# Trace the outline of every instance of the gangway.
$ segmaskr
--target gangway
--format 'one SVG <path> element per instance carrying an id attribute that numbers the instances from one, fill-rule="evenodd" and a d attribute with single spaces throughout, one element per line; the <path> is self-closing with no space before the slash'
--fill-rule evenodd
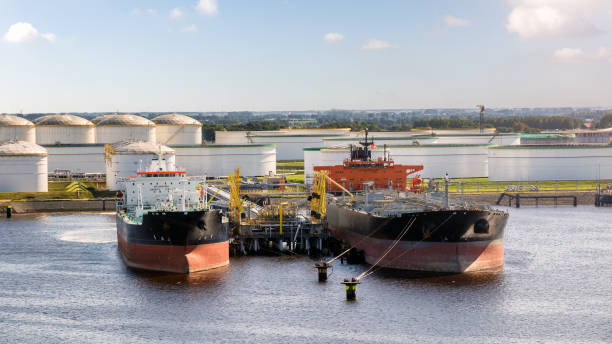
<path id="1" fill-rule="evenodd" d="M 215 199 L 219 200 L 225 203 L 229 204 L 231 196 L 229 192 L 207 183 L 206 193 L 211 197 L 215 196 Z M 243 200 L 245 208 L 249 210 L 251 214 L 250 215 L 254 217 L 258 215 L 262 212 L 264 208 L 254 203 L 247 200 Z"/>

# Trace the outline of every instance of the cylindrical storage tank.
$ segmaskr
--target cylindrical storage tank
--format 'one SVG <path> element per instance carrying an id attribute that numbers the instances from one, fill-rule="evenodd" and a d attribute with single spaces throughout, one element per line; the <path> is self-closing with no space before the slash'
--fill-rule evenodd
<path id="1" fill-rule="evenodd" d="M 166 166 L 168 170 L 172 170 L 176 168 L 175 159 L 175 151 L 167 146 L 147 141 L 126 141 L 120 142 L 108 147 L 108 152 L 106 170 L 106 177 L 107 189 L 112 190 L 117 190 L 117 180 L 124 177 L 133 176 L 140 170 L 145 170 L 151 165 L 151 161 L 160 157 L 166 161 Z"/>
<path id="2" fill-rule="evenodd" d="M 489 147 L 488 154 L 489 181 L 534 181 L 557 180 L 585 180 L 612 179 L 612 146 L 570 145 L 544 145 L 538 146 L 532 145 L 522 146 L 501 146 Z"/>
<path id="3" fill-rule="evenodd" d="M 247 145 L 218 145 L 183 146 L 171 146 L 176 152 L 176 163 L 178 167 L 185 170 L 188 174 L 205 175 L 212 177 L 226 176 L 237 168 L 240 168 L 240 175 L 245 176 L 263 176 L 271 173 L 276 174 L 276 149 L 275 145 L 259 145 L 255 144 Z"/>
<path id="4" fill-rule="evenodd" d="M 96 143 L 110 144 L 128 140 L 139 140 L 152 142 L 156 142 L 156 130 L 155 125 L 152 121 L 140 116 L 129 114 L 116 114 L 112 115 L 102 115 L 104 117 L 93 119 L 96 126 Z"/>
<path id="5" fill-rule="evenodd" d="M 188 116 L 177 114 L 165 114 L 152 119 L 156 126 L 156 133 L 157 143 L 168 145 L 198 145 L 202 144 L 202 123 Z"/>
<path id="6" fill-rule="evenodd" d="M 68 114 L 56 114 L 43 116 L 35 120 L 36 128 L 36 142 L 41 145 L 76 144 L 91 144 L 95 143 L 95 133 L 94 124 L 90 121 L 81 117 Z"/>
<path id="7" fill-rule="evenodd" d="M 248 139 L 246 131 L 227 131 L 215 131 L 215 144 L 226 145 L 237 145 L 246 144 L 250 143 Z"/>
<path id="8" fill-rule="evenodd" d="M 450 178 L 460 178 L 487 177 L 488 173 L 487 163 L 488 153 L 488 145 L 469 144 L 457 145 L 450 145 L 434 144 L 432 145 L 392 145 L 388 147 L 391 158 L 396 164 L 409 165 L 423 165 L 424 169 L 418 173 L 421 177 L 428 178 L 443 178 L 447 172 Z"/>
<path id="9" fill-rule="evenodd" d="M 0 114 L 0 142 L 15 140 L 19 140 L 34 143 L 36 142 L 35 126 L 32 122 L 24 118 L 16 116 L 4 114 Z"/>
<path id="10" fill-rule="evenodd" d="M 0 192 L 48 192 L 47 153 L 46 149 L 34 143 L 23 141 L 8 141 L 0 143 Z"/>

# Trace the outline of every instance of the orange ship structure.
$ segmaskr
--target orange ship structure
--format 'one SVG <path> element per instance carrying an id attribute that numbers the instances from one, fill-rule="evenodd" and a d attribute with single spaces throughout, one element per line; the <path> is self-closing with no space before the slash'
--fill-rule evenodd
<path id="1" fill-rule="evenodd" d="M 382 158 L 380 157 L 373 161 L 371 157 L 371 147 L 375 147 L 373 139 L 368 140 L 368 131 L 366 128 L 364 141 L 359 141 L 360 147 L 350 146 L 350 158 L 345 159 L 342 165 L 328 166 L 313 166 L 314 171 L 325 171 L 331 179 L 336 181 L 350 191 L 358 191 L 363 189 L 364 182 L 373 182 L 375 188 L 380 189 L 387 188 L 402 191 L 407 190 L 407 177 L 419 171 L 423 170 L 423 165 L 402 165 L 396 164 L 390 158 L 385 146 Z M 413 192 L 419 193 L 423 191 L 423 184 L 419 175 L 415 175 L 411 180 L 410 185 L 408 189 Z M 335 185 L 330 184 L 327 189 L 332 192 L 342 192 L 341 188 Z"/>

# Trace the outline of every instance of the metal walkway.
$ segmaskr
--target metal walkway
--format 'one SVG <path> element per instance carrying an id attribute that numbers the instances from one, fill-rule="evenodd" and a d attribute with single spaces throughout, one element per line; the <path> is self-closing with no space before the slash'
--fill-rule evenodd
<path id="1" fill-rule="evenodd" d="M 224 190 L 220 190 L 218 187 L 208 184 L 206 190 L 209 197 L 211 197 L 216 194 L 215 199 L 220 200 L 229 204 L 230 197 L 230 193 Z M 264 208 L 250 201 L 244 200 L 243 206 L 246 210 L 250 210 L 251 216 L 257 216 Z"/>

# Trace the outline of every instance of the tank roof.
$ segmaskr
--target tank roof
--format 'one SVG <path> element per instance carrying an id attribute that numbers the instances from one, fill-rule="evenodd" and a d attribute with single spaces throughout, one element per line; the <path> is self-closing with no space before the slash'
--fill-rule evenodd
<path id="1" fill-rule="evenodd" d="M 14 140 L 10 141 L 7 141 L 0 143 L 0 156 L 47 156 L 47 150 L 43 147 L 34 143 L 29 142 L 25 141 Z"/>
<path id="2" fill-rule="evenodd" d="M 112 145 L 114 153 L 121 154 L 147 154 L 170 153 L 175 153 L 174 149 L 167 146 L 161 144 L 157 144 L 149 141 L 142 141 L 124 141 L 116 143 Z"/>
<path id="3" fill-rule="evenodd" d="M 92 122 L 84 118 L 77 116 L 69 114 L 51 114 L 53 115 L 48 115 L 37 118 L 34 122 L 35 122 L 37 126 L 93 126 Z"/>
<path id="4" fill-rule="evenodd" d="M 93 122 L 98 126 L 156 126 L 153 122 L 148 119 L 141 116 L 130 114 L 111 114 L 107 115 L 103 115 L 95 118 Z"/>
<path id="5" fill-rule="evenodd" d="M 152 119 L 153 122 L 158 125 L 191 125 L 202 126 L 202 123 L 195 119 L 191 117 L 185 115 L 173 113 L 174 114 L 166 114 L 158 116 Z"/>
<path id="6" fill-rule="evenodd" d="M 34 124 L 30 121 L 22 117 L 20 117 L 12 115 L 4 114 L 0 114 L 0 126 L 4 127 L 9 126 L 33 126 Z"/>

